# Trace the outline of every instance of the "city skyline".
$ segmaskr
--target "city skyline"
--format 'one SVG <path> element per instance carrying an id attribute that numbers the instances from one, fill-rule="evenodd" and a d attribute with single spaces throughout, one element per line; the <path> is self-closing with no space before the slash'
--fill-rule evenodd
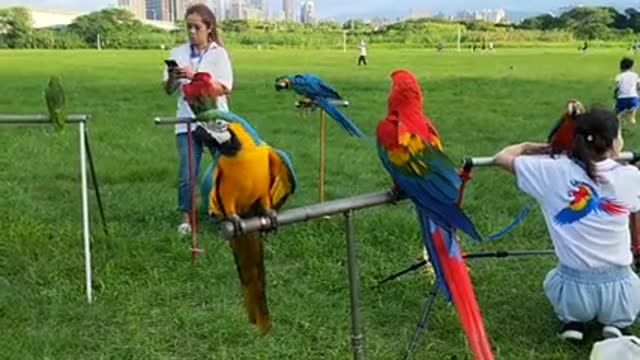
<path id="1" fill-rule="evenodd" d="M 588 5 L 613 6 L 618 8 L 635 7 L 639 5 L 637 1 L 622 0 L 578 1 L 566 1 L 540 0 L 536 2 L 523 2 L 515 0 L 484 0 L 475 2 L 470 6 L 469 1 L 459 0 L 438 1 L 422 0 L 397 0 L 391 3 L 387 0 L 315 0 L 316 17 L 320 20 L 355 18 L 387 17 L 391 18 L 408 16 L 412 13 L 427 13 L 432 14 L 443 13 L 450 16 L 462 11 L 480 11 L 484 9 L 504 9 L 507 13 L 516 12 L 522 12 L 539 13 L 549 11 L 556 11 L 561 8 L 577 4 Z M 119 1 L 126 1 L 136 2 L 138 0 L 0 0 L 0 7 L 9 6 L 24 6 L 36 8 L 76 11 L 94 11 L 111 6 L 117 6 Z M 271 17 L 275 17 L 283 12 L 283 0 L 270 0 L 268 6 L 268 12 Z M 302 1 L 294 0 L 293 5 L 296 20 L 299 20 Z M 246 0 L 255 3 L 265 2 L 263 0 Z M 209 3 L 216 3 L 222 0 L 210 0 Z M 218 7 L 212 6 L 213 10 L 219 11 Z M 143 0 L 143 2 L 152 2 L 155 0 Z M 224 0 L 230 3 L 237 0 Z"/>

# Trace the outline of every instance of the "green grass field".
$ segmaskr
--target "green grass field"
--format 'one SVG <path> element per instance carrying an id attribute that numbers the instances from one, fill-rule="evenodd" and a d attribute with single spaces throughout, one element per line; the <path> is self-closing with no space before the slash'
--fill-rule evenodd
<path id="1" fill-rule="evenodd" d="M 3 154 L 0 158 L 0 358 L 13 359 L 350 359 L 351 353 L 346 251 L 341 217 L 283 228 L 267 242 L 266 258 L 269 305 L 275 326 L 271 334 L 261 339 L 245 317 L 233 256 L 215 227 L 201 222 L 200 243 L 207 253 L 192 267 L 188 241 L 177 237 L 176 191 L 177 157 L 173 128 L 152 126 L 154 115 L 173 116 L 176 98 L 165 96 L 159 87 L 165 52 L 107 51 L 77 51 L 59 52 L 1 51 L 0 56 L 0 113 L 44 113 L 42 91 L 50 74 L 60 73 L 69 95 L 71 113 L 91 113 L 90 137 L 111 233 L 107 238 L 101 230 L 93 192 L 91 196 L 93 233 L 94 305 L 85 301 L 77 143 L 77 132 L 71 128 L 59 135 L 43 128 L 3 127 L 0 132 Z M 272 80 L 285 73 L 316 72 L 353 103 L 347 114 L 370 135 L 385 113 L 390 70 L 407 67 L 418 76 L 425 95 L 425 111 L 435 123 L 453 160 L 458 161 L 465 155 L 490 156 L 508 143 L 543 140 L 570 98 L 613 107 L 612 85 L 622 51 L 598 50 L 583 57 L 574 50 L 508 50 L 491 54 L 451 53 L 437 54 L 431 50 L 371 50 L 368 68 L 355 66 L 357 54 L 325 51 L 262 51 L 231 49 L 235 77 L 232 110 L 252 123 L 266 141 L 290 153 L 301 183 L 298 193 L 290 199 L 287 209 L 317 201 L 318 117 L 302 118 L 293 110 L 294 93 L 275 93 Z M 404 204 L 363 211 L 356 216 L 362 310 L 369 359 L 400 359 L 413 335 L 432 279 L 424 272 L 413 273 L 378 289 L 370 289 L 379 279 L 414 262 L 421 254 L 417 223 L 411 206 Z M 471 260 L 469 264 L 483 315 L 498 359 L 586 359 L 590 346 L 574 347 L 555 338 L 558 323 L 542 291 L 543 276 L 554 266 L 554 258 Z M 390 183 L 371 146 L 348 137 L 330 120 L 327 145 L 327 199 L 334 199 L 385 189 Z M 500 230 L 531 200 L 517 191 L 513 179 L 494 169 L 477 169 L 466 193 L 465 209 L 484 235 Z M 454 308 L 438 300 L 415 359 L 465 359 L 470 357 Z M 552 247 L 537 209 L 511 235 L 493 243 L 477 244 L 464 240 L 465 251 L 548 249 Z M 640 131 L 631 128 L 625 137 L 627 149 L 640 148 Z"/>

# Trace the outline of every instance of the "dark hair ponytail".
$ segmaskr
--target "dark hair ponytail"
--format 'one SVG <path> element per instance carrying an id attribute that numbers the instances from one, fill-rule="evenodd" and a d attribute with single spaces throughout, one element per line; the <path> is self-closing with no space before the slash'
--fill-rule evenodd
<path id="1" fill-rule="evenodd" d="M 577 116 L 573 147 L 570 157 L 583 168 L 589 177 L 595 182 L 600 182 L 596 170 L 595 162 L 600 161 L 605 159 L 608 152 L 612 149 L 613 141 L 617 137 L 619 124 L 615 114 L 603 108 L 598 107 Z"/>

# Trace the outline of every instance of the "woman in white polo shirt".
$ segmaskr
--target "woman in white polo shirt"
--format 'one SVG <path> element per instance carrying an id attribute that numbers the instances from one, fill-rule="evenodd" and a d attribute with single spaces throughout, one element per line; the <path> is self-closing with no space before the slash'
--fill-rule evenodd
<path id="1" fill-rule="evenodd" d="M 595 320 L 603 325 L 602 334 L 605 338 L 622 336 L 635 321 L 640 309 L 640 280 L 630 267 L 632 260 L 629 225 L 629 213 L 640 211 L 640 170 L 630 165 L 621 165 L 614 160 L 619 153 L 618 122 L 615 113 L 601 109 L 593 109 L 576 117 L 576 125 L 573 152 L 568 156 L 519 156 L 524 154 L 538 151 L 545 148 L 546 144 L 523 144 L 506 147 L 493 158 L 499 166 L 515 174 L 518 186 L 522 191 L 535 198 L 540 205 L 559 262 L 557 268 L 548 273 L 544 282 L 544 291 L 562 325 L 559 335 L 563 340 L 582 341 L 586 323 Z"/>
<path id="2" fill-rule="evenodd" d="M 216 101 L 219 109 L 228 110 L 227 99 L 226 95 L 231 91 L 233 82 L 232 69 L 228 54 L 223 47 L 218 35 L 216 19 L 212 11 L 205 4 L 196 4 L 187 9 L 185 17 L 186 26 L 189 33 L 189 42 L 172 49 L 168 58 L 174 60 L 180 66 L 171 70 L 165 69 L 163 79 L 163 87 L 167 94 L 172 94 L 180 88 L 176 117 L 193 117 L 194 115 L 186 101 L 182 92 L 181 85 L 189 83 L 196 72 L 206 72 L 212 75 L 213 86 L 226 96 L 219 96 Z M 175 130 L 180 161 L 179 172 L 178 201 L 178 208 L 182 215 L 181 223 L 178 228 L 179 233 L 185 235 L 191 232 L 190 210 L 192 206 L 189 185 L 188 156 L 187 124 L 177 124 Z M 193 157 L 194 171 L 197 179 L 203 148 L 202 144 L 194 142 L 192 151 Z M 197 127 L 193 123 L 192 131 Z"/>

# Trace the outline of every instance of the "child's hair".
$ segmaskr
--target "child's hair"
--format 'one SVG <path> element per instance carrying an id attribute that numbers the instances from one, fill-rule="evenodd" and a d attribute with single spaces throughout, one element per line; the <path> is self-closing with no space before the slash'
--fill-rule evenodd
<path id="1" fill-rule="evenodd" d="M 626 71 L 631 69 L 634 65 L 634 60 L 630 58 L 626 57 L 624 57 L 620 62 L 620 70 L 622 71 Z"/>
<path id="2" fill-rule="evenodd" d="M 571 154 L 572 159 L 584 168 L 587 174 L 593 181 L 598 182 L 598 178 L 594 162 L 603 160 L 606 156 L 607 152 L 611 150 L 614 142 L 618 135 L 619 125 L 616 115 L 612 112 L 602 107 L 593 107 L 588 111 L 576 117 L 576 125 L 574 137 L 574 145 Z"/>

